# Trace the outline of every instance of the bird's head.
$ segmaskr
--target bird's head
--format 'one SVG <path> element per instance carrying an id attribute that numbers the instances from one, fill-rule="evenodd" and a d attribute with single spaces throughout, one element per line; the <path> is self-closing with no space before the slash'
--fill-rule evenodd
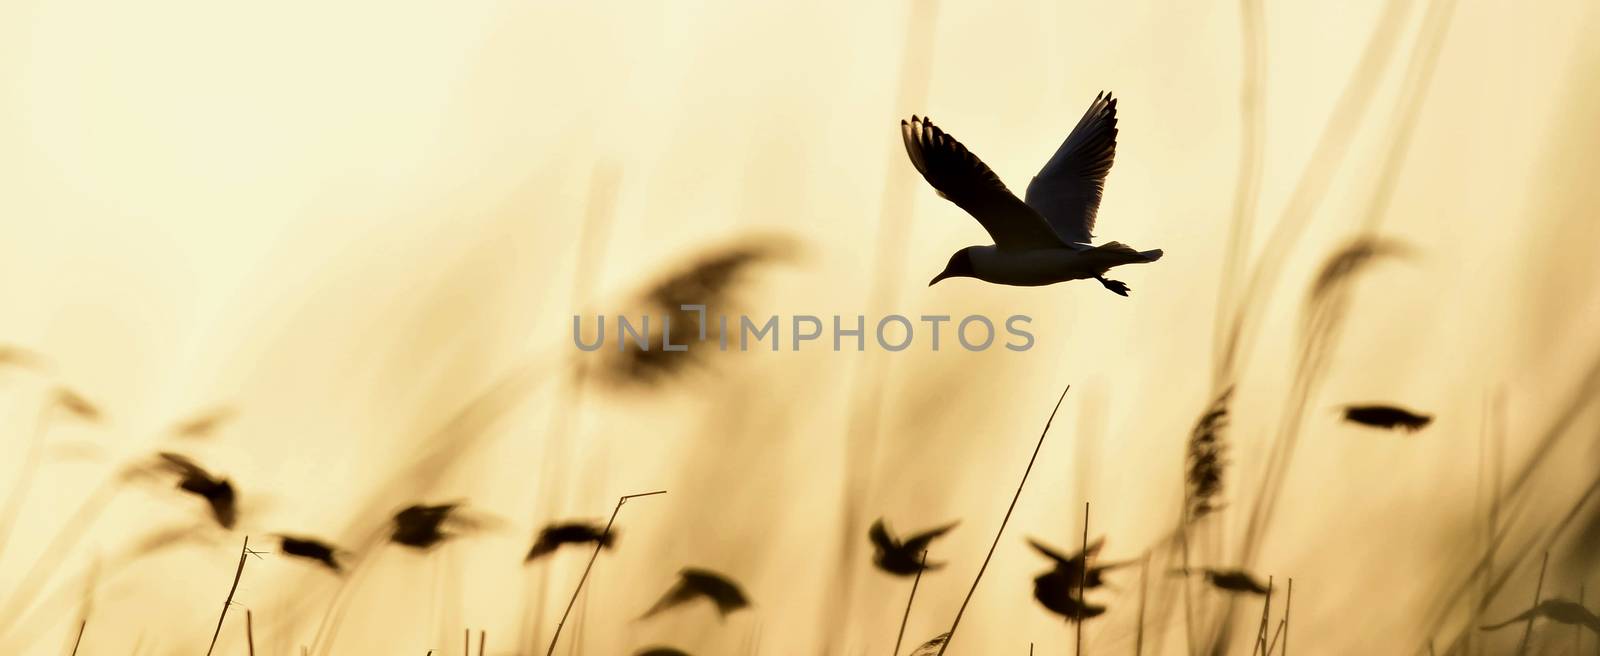
<path id="1" fill-rule="evenodd" d="M 956 277 L 975 277 L 971 254 L 971 246 L 957 251 L 952 255 L 945 268 L 929 282 L 929 287 L 944 279 Z"/>

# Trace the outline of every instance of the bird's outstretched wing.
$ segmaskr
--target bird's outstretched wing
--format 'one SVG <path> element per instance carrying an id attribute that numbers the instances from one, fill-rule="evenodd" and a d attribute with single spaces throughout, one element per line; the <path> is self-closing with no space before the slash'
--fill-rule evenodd
<path id="1" fill-rule="evenodd" d="M 906 548 L 914 552 L 920 552 L 926 549 L 931 541 L 941 536 L 956 527 L 960 522 L 952 522 L 952 523 L 922 532 L 907 539 L 905 543 Z"/>
<path id="2" fill-rule="evenodd" d="M 1104 545 L 1104 536 L 1088 544 L 1086 551 L 1068 556 L 1063 554 L 1036 540 L 1029 538 L 1029 543 L 1035 550 L 1062 565 L 1081 565 L 1089 557 L 1095 557 Z"/>
<path id="3" fill-rule="evenodd" d="M 714 603 L 720 617 L 750 605 L 748 599 L 737 585 L 722 575 L 712 571 L 694 568 L 685 568 L 680 571 L 679 580 L 639 619 L 647 619 L 662 612 L 699 598 L 704 598 Z"/>
<path id="4" fill-rule="evenodd" d="M 925 118 L 913 116 L 910 121 L 902 121 L 902 136 L 909 157 L 916 168 L 936 191 L 977 219 L 1000 249 L 1015 249 L 1059 248 L 1066 245 L 1039 213 L 1018 198 L 1003 184 L 992 170 L 956 140 Z"/>
<path id="5" fill-rule="evenodd" d="M 1030 182 L 1025 195 L 1027 204 L 1043 216 L 1061 239 L 1070 243 L 1090 243 L 1106 176 L 1113 163 L 1117 132 L 1116 101 L 1108 92 L 1098 95 L 1075 127 L 1037 175 Z"/>
<path id="6" fill-rule="evenodd" d="M 890 534 L 883 519 L 878 519 L 872 526 L 869 531 L 869 538 L 875 547 L 880 551 L 889 551 L 897 549 L 900 545 Z"/>

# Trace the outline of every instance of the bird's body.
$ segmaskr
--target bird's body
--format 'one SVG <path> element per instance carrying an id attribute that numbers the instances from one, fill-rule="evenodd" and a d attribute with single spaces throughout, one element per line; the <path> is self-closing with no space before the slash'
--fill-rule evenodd
<path id="1" fill-rule="evenodd" d="M 163 467 L 179 475 L 178 488 L 202 498 L 206 503 L 218 525 L 227 529 L 232 529 L 237 521 L 237 495 L 230 480 L 212 474 L 187 457 L 180 454 L 162 451 L 159 455 Z"/>
<path id="2" fill-rule="evenodd" d="M 406 507 L 395 514 L 392 523 L 391 541 L 414 549 L 425 550 L 430 549 L 454 535 L 443 530 L 443 525 L 459 507 L 458 503 L 430 505 L 418 504 Z"/>
<path id="3" fill-rule="evenodd" d="M 1034 579 L 1034 597 L 1042 606 L 1069 621 L 1092 618 L 1102 614 L 1106 611 L 1106 607 L 1088 603 L 1079 596 L 1079 580 L 1064 570 L 1056 569 L 1040 575 Z"/>
<path id="4" fill-rule="evenodd" d="M 697 599 L 706 599 L 714 605 L 720 619 L 725 619 L 728 614 L 750 606 L 750 601 L 739 586 L 726 576 L 709 570 L 689 567 L 680 570 L 679 579 L 640 619 L 646 619 L 670 609 Z"/>
<path id="5" fill-rule="evenodd" d="M 285 535 L 279 535 L 281 547 L 284 554 L 317 562 L 336 573 L 342 573 L 342 568 L 337 559 L 337 549 L 330 545 L 317 539 Z"/>
<path id="6" fill-rule="evenodd" d="M 1252 575 L 1244 570 L 1230 569 L 1205 568 L 1193 570 L 1177 569 L 1173 571 L 1175 575 L 1200 575 L 1215 588 L 1228 592 L 1264 595 L 1269 594 L 1269 587 L 1261 583 Z"/>
<path id="7" fill-rule="evenodd" d="M 884 520 L 880 519 L 870 528 L 869 537 L 874 545 L 875 550 L 873 562 L 880 570 L 899 576 L 910 576 L 925 570 L 933 570 L 942 567 L 943 563 L 926 562 L 924 554 L 932 540 L 944 534 L 955 527 L 956 522 L 914 535 L 902 542 L 890 533 Z"/>
<path id="8" fill-rule="evenodd" d="M 577 522 L 550 525 L 541 530 L 539 537 L 525 558 L 525 562 L 533 561 L 555 552 L 562 546 L 570 544 L 595 544 L 602 548 L 611 548 L 616 538 L 616 533 L 601 525 Z"/>
<path id="9" fill-rule="evenodd" d="M 1084 551 L 1070 555 L 1063 554 L 1035 540 L 1030 540 L 1030 546 L 1053 562 L 1053 569 L 1034 577 L 1034 597 L 1042 606 L 1069 621 L 1077 621 L 1098 616 L 1106 611 L 1106 607 L 1095 605 L 1086 601 L 1084 591 L 1104 585 L 1103 572 L 1126 563 L 1102 566 L 1090 564 L 1105 543 L 1103 538 L 1088 544 Z"/>
<path id="10" fill-rule="evenodd" d="M 1124 264 L 1154 261 L 1151 257 L 1116 242 L 1097 247 L 1075 244 L 1060 248 L 1003 251 L 995 246 L 976 246 L 965 249 L 971 259 L 974 271 L 981 273 L 980 279 L 990 283 L 1014 286 L 1043 286 L 1072 280 L 1100 279 L 1109 268 Z"/>
<path id="11" fill-rule="evenodd" d="M 1432 420 L 1431 416 L 1420 414 L 1403 408 L 1386 405 L 1352 405 L 1344 407 L 1344 416 L 1347 421 L 1372 427 L 1410 432 L 1416 432 L 1426 427 Z"/>
<path id="12" fill-rule="evenodd" d="M 973 277 L 990 283 L 1017 286 L 1038 286 L 1079 279 L 1095 279 L 1117 294 L 1127 296 L 1126 284 L 1103 278 L 1105 272 L 1120 265 L 1153 262 L 1163 256 L 1160 250 L 1141 251 L 1116 242 L 1093 246 L 1091 240 L 1105 179 L 1114 157 L 1116 130 L 1116 99 L 1102 93 L 1027 188 L 1025 201 L 1016 197 L 982 161 L 927 119 L 915 116 L 902 123 L 902 138 L 913 165 L 940 194 L 976 218 L 995 241 L 991 246 L 973 246 L 958 250 L 930 285 L 951 277 Z"/>

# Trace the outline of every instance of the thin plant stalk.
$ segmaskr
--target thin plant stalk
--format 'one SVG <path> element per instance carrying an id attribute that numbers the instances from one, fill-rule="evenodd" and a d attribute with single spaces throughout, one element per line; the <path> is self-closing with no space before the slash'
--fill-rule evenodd
<path id="1" fill-rule="evenodd" d="M 596 164 L 592 172 L 584 220 L 581 226 L 570 303 L 576 312 L 589 301 L 610 247 L 616 215 L 615 209 L 621 182 L 620 170 L 609 164 Z M 556 391 L 562 400 L 550 412 L 548 435 L 566 435 L 583 404 L 590 367 L 583 365 L 577 367 L 571 379 Z M 558 508 L 562 491 L 558 474 L 567 464 L 568 452 L 563 441 L 557 440 L 546 443 L 540 480 L 542 489 L 537 503 L 544 512 L 555 512 Z M 533 611 L 526 612 L 519 643 L 528 642 L 536 646 L 540 639 L 540 623 L 544 614 L 550 580 L 550 569 L 540 569 L 536 586 L 532 586 Z M 524 596 L 530 594 L 530 589 L 524 588 Z"/>
<path id="2" fill-rule="evenodd" d="M 1136 630 L 1135 656 L 1142 656 L 1144 637 L 1144 623 L 1147 597 L 1149 561 L 1151 554 L 1147 551 L 1141 563 L 1140 589 Z"/>
<path id="3" fill-rule="evenodd" d="M 1252 650 L 1252 654 L 1259 652 L 1265 656 L 1267 656 L 1267 629 L 1270 625 L 1270 612 L 1273 589 L 1273 579 L 1269 575 L 1268 589 L 1265 597 L 1261 619 L 1258 627 L 1257 638 Z"/>
<path id="4" fill-rule="evenodd" d="M 1549 553 L 1546 551 L 1543 556 L 1539 576 L 1537 580 L 1535 594 L 1531 608 L 1537 608 L 1539 604 L 1542 593 L 1542 586 L 1548 562 Z M 1531 634 L 1536 614 L 1530 614 L 1525 627 L 1525 631 L 1518 650 L 1519 655 L 1526 654 L 1528 643 L 1531 637 Z"/>
<path id="5" fill-rule="evenodd" d="M 1290 612 L 1292 604 L 1293 580 L 1291 576 L 1288 581 L 1285 604 L 1285 612 L 1283 620 L 1283 635 L 1284 655 L 1287 656 L 1288 652 L 1290 621 Z"/>
<path id="6" fill-rule="evenodd" d="M 486 630 L 479 630 L 478 652 L 478 656 L 484 656 L 486 639 Z"/>
<path id="7" fill-rule="evenodd" d="M 1089 527 L 1089 519 L 1090 503 L 1085 501 L 1085 518 L 1082 539 L 1082 545 L 1080 553 L 1083 554 L 1084 562 L 1080 568 L 1080 577 L 1076 610 L 1078 615 L 1075 628 L 1075 654 L 1081 655 L 1082 650 L 1083 612 L 1087 603 L 1085 596 L 1088 561 L 1087 539 Z"/>
<path id="8" fill-rule="evenodd" d="M 1582 625 L 1574 625 L 1574 632 L 1575 641 L 1574 646 L 1574 654 L 1582 654 L 1582 636 L 1584 628 Z M 1580 606 L 1584 606 L 1585 602 L 1585 586 L 1580 583 L 1577 601 Z"/>
<path id="9" fill-rule="evenodd" d="M 545 656 L 553 655 L 563 627 L 577 600 L 600 552 L 603 548 L 612 526 L 622 506 L 630 499 L 665 494 L 667 490 L 660 490 L 651 492 L 621 496 L 615 507 L 589 559 L 576 587 L 556 628 Z"/>
<path id="10" fill-rule="evenodd" d="M 76 656 L 80 647 L 82 638 L 86 628 L 87 619 L 85 619 L 80 621 L 80 627 L 73 645 L 72 656 Z"/>
<path id="11" fill-rule="evenodd" d="M 860 514 L 871 491 L 871 480 L 880 452 L 880 423 L 886 385 L 893 360 L 874 350 L 868 353 L 863 364 L 853 369 L 848 383 L 850 391 L 845 430 L 844 475 L 839 514 L 841 526 L 835 553 L 836 587 L 843 602 L 829 605 L 820 616 L 819 635 L 836 636 L 852 614 L 858 569 L 856 532 Z M 870 282 L 866 294 L 866 307 L 875 312 L 894 306 L 903 282 L 906 254 L 902 238 L 912 224 L 915 184 L 910 167 L 905 166 L 901 148 L 891 146 L 881 195 Z M 910 3 L 901 58 L 894 112 L 924 105 L 932 77 L 932 63 L 939 11 L 938 0 L 915 0 Z"/>
<path id="12" fill-rule="evenodd" d="M 1069 384 L 1063 391 L 1043 428 L 1035 448 L 989 550 L 952 623 L 951 629 L 936 656 L 943 656 L 953 639 L 965 610 L 976 590 L 996 549 L 1011 515 L 1017 503 L 1053 420 L 1065 396 L 1070 389 Z"/>
<path id="13" fill-rule="evenodd" d="M 1280 620 L 1276 630 L 1274 632 L 1271 640 L 1268 645 L 1267 649 L 1266 656 L 1270 656 L 1275 650 L 1281 635 L 1285 632 L 1286 622 L 1285 620 Z"/>
<path id="14" fill-rule="evenodd" d="M 247 647 L 249 656 L 255 656 L 255 652 L 253 634 L 253 612 L 247 608 L 246 614 L 247 622 Z"/>
<path id="15" fill-rule="evenodd" d="M 225 599 L 214 634 L 207 652 L 207 656 L 211 656 L 223 625 L 228 611 L 242 575 L 246 560 L 249 554 L 248 545 L 248 535 L 244 539 L 235 576 L 229 591 Z"/>
<path id="16" fill-rule="evenodd" d="M 902 644 L 903 638 L 911 609 L 921 577 L 926 567 L 927 550 L 924 550 L 921 554 L 919 565 L 901 622 L 894 649 L 892 656 L 898 656 Z"/>

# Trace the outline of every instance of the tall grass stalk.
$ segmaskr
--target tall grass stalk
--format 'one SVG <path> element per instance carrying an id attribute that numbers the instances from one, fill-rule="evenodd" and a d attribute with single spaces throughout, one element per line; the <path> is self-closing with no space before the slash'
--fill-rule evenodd
<path id="1" fill-rule="evenodd" d="M 80 626 L 73 644 L 71 655 L 76 656 L 81 645 L 81 641 L 86 628 L 87 619 L 80 620 Z"/>
<path id="2" fill-rule="evenodd" d="M 883 392 L 891 359 L 874 349 L 851 371 L 843 459 L 844 480 L 834 579 L 839 589 L 838 602 L 826 606 L 818 636 L 840 636 L 848 625 L 845 620 L 851 615 L 858 570 L 858 529 L 878 456 Z M 915 188 L 911 167 L 905 164 L 903 148 L 897 141 L 889 153 L 874 244 L 873 274 L 866 301 L 869 314 L 892 306 L 902 282 L 906 247 Z M 933 42 L 938 13 L 937 0 L 911 0 L 894 112 L 914 111 L 925 102 L 932 73 Z"/>
<path id="3" fill-rule="evenodd" d="M 553 655 L 563 627 L 577 600 L 600 552 L 604 547 L 612 526 L 622 506 L 630 499 L 666 494 L 666 489 L 651 492 L 626 495 L 620 497 L 592 553 L 557 626 L 547 649 L 546 656 Z"/>
<path id="4" fill-rule="evenodd" d="M 1029 461 L 987 554 L 953 621 L 946 639 L 941 645 L 937 655 L 943 656 L 954 637 L 965 610 L 979 585 L 1023 490 L 1052 422 L 1065 396 L 1070 389 L 1070 384 L 1063 391 L 1042 430 Z"/>
<path id="5" fill-rule="evenodd" d="M 584 220 L 580 231 L 570 304 L 576 312 L 589 302 L 596 282 L 603 271 L 615 221 L 615 208 L 621 185 L 621 171 L 611 165 L 597 164 L 592 173 Z M 589 368 L 580 365 L 567 383 L 559 388 L 562 397 L 552 405 L 544 447 L 546 452 L 541 461 L 539 484 L 540 493 L 536 502 L 534 525 L 538 526 L 540 517 L 552 515 L 560 508 L 562 496 L 560 473 L 571 469 L 566 448 L 573 419 L 582 407 Z M 536 585 L 531 591 L 533 611 L 524 613 L 523 641 L 533 650 L 541 640 L 541 629 L 552 568 L 540 568 Z"/>
<path id="6" fill-rule="evenodd" d="M 247 558 L 250 554 L 248 547 L 248 535 L 243 541 L 238 564 L 230 589 L 224 601 L 217 625 L 207 651 L 207 656 L 211 656 L 224 623 L 228 610 L 232 604 L 232 600 L 237 589 Z"/>
<path id="7" fill-rule="evenodd" d="M 1087 538 L 1089 530 L 1089 520 L 1090 504 L 1086 500 L 1085 504 L 1084 523 L 1080 553 L 1084 560 L 1079 570 L 1080 576 L 1076 609 L 1078 616 L 1075 626 L 1075 654 L 1082 655 L 1082 638 L 1084 619 L 1083 613 L 1087 605 L 1086 594 L 1086 579 L 1089 568 L 1088 559 Z"/>
<path id="8" fill-rule="evenodd" d="M 922 575 L 926 567 L 927 550 L 921 553 L 918 572 L 917 570 L 899 628 L 892 656 L 898 656 L 903 640 L 910 613 Z"/>
<path id="9" fill-rule="evenodd" d="M 1549 554 L 1547 550 L 1543 556 L 1532 603 L 1529 608 L 1537 608 L 1541 600 L 1543 583 L 1549 559 Z M 1526 654 L 1537 613 L 1529 615 L 1519 647 L 1518 654 Z"/>

